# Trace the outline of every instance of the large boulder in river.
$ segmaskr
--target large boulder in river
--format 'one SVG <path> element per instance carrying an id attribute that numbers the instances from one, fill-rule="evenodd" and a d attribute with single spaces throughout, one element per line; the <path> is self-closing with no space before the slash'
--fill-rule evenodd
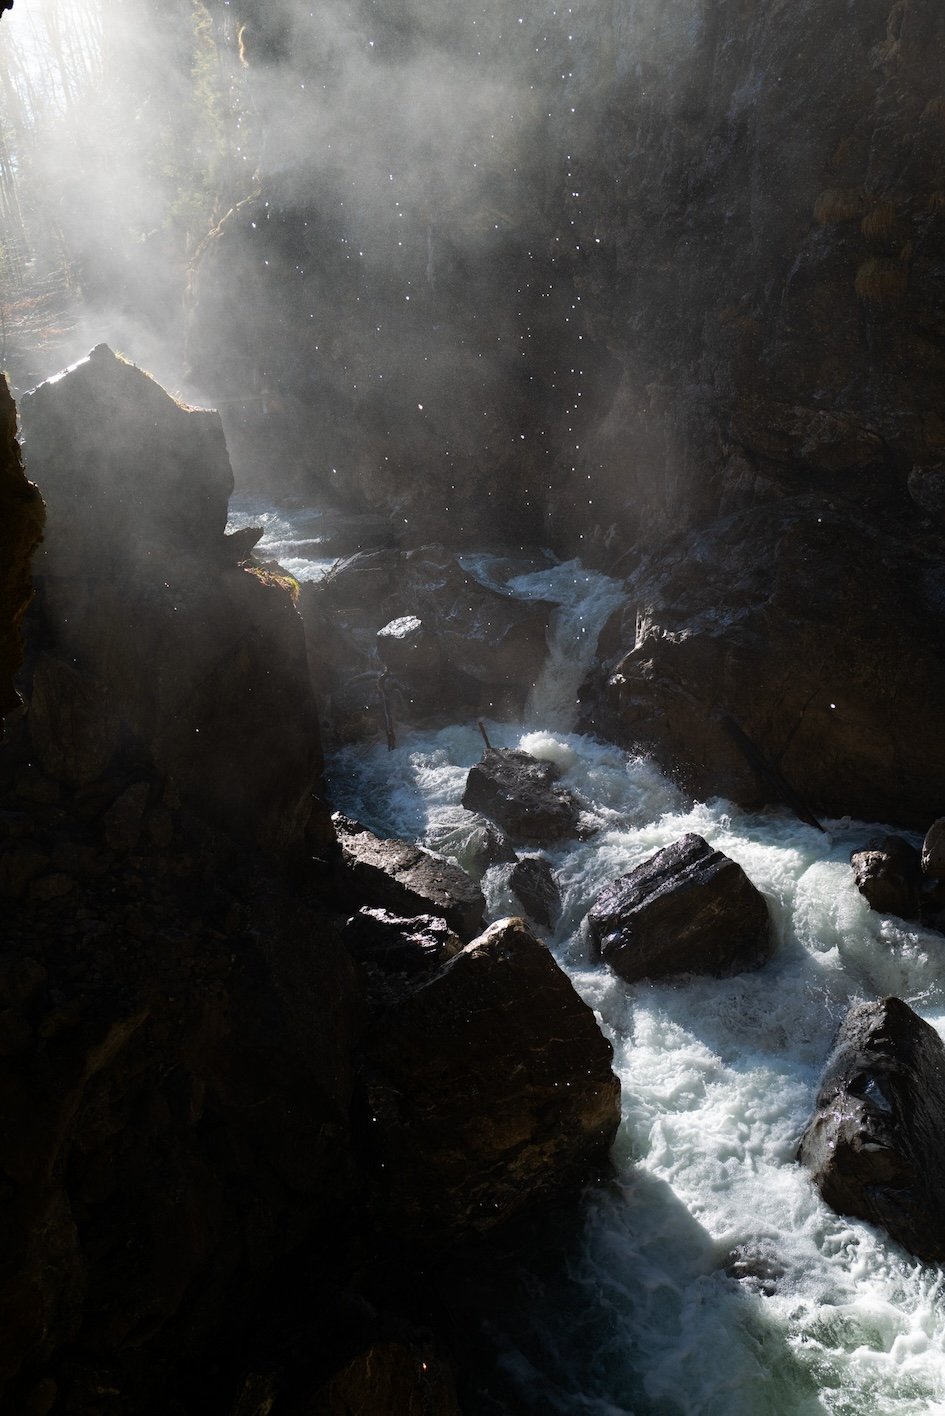
<path id="1" fill-rule="evenodd" d="M 32 595 L 30 557 L 41 537 L 44 518 L 43 504 L 37 489 L 28 482 L 23 472 L 19 447 L 16 437 L 16 409 L 4 377 L 0 374 L 0 737 L 3 716 L 14 708 L 18 702 L 12 681 L 22 658 L 21 623 Z"/>
<path id="2" fill-rule="evenodd" d="M 509 887 L 519 901 L 529 918 L 539 925 L 549 929 L 554 928 L 561 913 L 562 903 L 560 891 L 550 864 L 543 857 L 529 856 L 517 861 L 509 875 Z"/>
<path id="3" fill-rule="evenodd" d="M 518 918 L 496 923 L 388 1014 L 368 1040 L 364 1076 L 369 1142 L 375 1178 L 375 1210 L 385 1229 L 430 1247 L 491 1230 L 525 1208 L 590 1180 L 603 1166 L 619 1120 L 619 1084 L 611 1068 L 612 1052 L 592 1014 L 548 951 Z"/>
<path id="4" fill-rule="evenodd" d="M 816 813 L 924 826 L 940 812 L 945 790 L 940 706 L 945 700 L 945 557 L 940 536 L 902 517 L 872 517 L 866 509 L 822 495 L 805 495 L 736 513 L 696 534 L 683 535 L 640 564 L 629 580 L 629 609 L 608 629 L 608 641 L 622 645 L 597 683 L 585 686 L 586 725 L 637 750 L 648 751 L 700 800 L 719 794 L 750 808 L 787 799 L 784 783 Z"/>
<path id="5" fill-rule="evenodd" d="M 484 925 L 485 901 L 480 889 L 460 867 L 415 844 L 400 839 L 379 837 L 361 824 L 336 812 L 332 820 L 341 850 L 343 869 L 339 882 L 342 892 L 361 902 L 405 916 L 432 914 L 442 917 L 454 933 L 465 942 L 473 938 Z"/>
<path id="6" fill-rule="evenodd" d="M 725 976 L 761 967 L 772 954 L 774 938 L 766 900 L 737 864 L 695 834 L 688 834 L 618 879 L 601 893 L 588 915 L 590 938 L 599 956 L 628 982 L 689 973 Z"/>
<path id="7" fill-rule="evenodd" d="M 38 592 L 33 611 L 36 647 L 29 726 L 32 749 L 46 771 L 73 787 L 85 787 L 128 751 L 149 754 L 157 771 L 173 780 L 186 804 L 232 833 L 277 852 L 299 848 L 307 833 L 318 845 L 330 840 L 329 813 L 320 800 L 322 755 L 302 625 L 288 581 L 246 561 L 246 546 L 229 544 L 225 529 L 232 474 L 218 414 L 183 407 L 148 376 L 104 347 L 24 398 L 22 408 L 28 466 L 47 498 L 47 535 L 35 564 Z"/>
<path id="8" fill-rule="evenodd" d="M 851 853 L 851 863 L 857 888 L 874 910 L 895 915 L 907 920 L 918 920 L 921 913 L 921 891 L 922 877 L 920 853 L 902 837 L 891 835 L 871 841 L 865 849 Z"/>
<path id="9" fill-rule="evenodd" d="M 900 999 L 892 997 L 854 1006 L 844 1020 L 821 1081 L 813 1117 L 802 1138 L 798 1154 L 828 1205 L 839 1213 L 855 1216 L 885 1228 L 897 1242 L 924 1261 L 945 1260 L 945 1049 L 937 1032 Z"/>
<path id="10" fill-rule="evenodd" d="M 578 819 L 578 803 L 571 794 L 555 785 L 561 772 L 553 762 L 537 759 L 524 751 L 487 747 L 480 761 L 470 769 L 462 801 L 463 806 L 490 819 L 514 837 L 537 842 L 549 842 L 576 834 Z"/>

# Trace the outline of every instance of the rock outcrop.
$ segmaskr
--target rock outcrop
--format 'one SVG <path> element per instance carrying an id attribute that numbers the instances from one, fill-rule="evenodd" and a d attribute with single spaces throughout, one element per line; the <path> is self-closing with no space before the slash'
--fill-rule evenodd
<path id="1" fill-rule="evenodd" d="M 470 769 L 462 800 L 463 807 L 488 818 L 513 837 L 525 841 L 545 843 L 576 835 L 579 811 L 577 800 L 568 792 L 555 785 L 562 773 L 553 762 L 537 759 L 522 751 L 487 747 L 480 761 Z"/>
<path id="2" fill-rule="evenodd" d="M 604 1163 L 619 1120 L 619 1084 L 611 1069 L 611 1052 L 594 1019 L 548 951 L 518 918 L 496 923 L 390 1011 L 367 1042 L 363 1075 L 368 1145 L 374 1177 L 374 1206 L 380 1220 L 425 1248 L 490 1231 L 536 1200 L 582 1183 Z"/>
<path id="3" fill-rule="evenodd" d="M 16 435 L 16 409 L 5 378 L 0 374 L 0 738 L 3 731 L 2 719 L 19 703 L 12 682 L 22 660 L 21 624 L 32 596 L 30 558 L 42 535 L 44 516 L 43 504 L 39 492 L 25 477 Z"/>
<path id="4" fill-rule="evenodd" d="M 299 850 L 307 834 L 315 841 L 330 840 L 327 809 L 318 800 L 322 760 L 302 627 L 288 582 L 245 562 L 246 547 L 232 547 L 224 533 L 232 475 L 218 415 L 182 407 L 143 372 L 100 345 L 89 357 L 22 400 L 27 462 L 48 503 L 47 532 L 35 569 L 39 591 L 31 630 L 36 650 L 29 724 L 32 747 L 46 771 L 79 788 L 93 783 L 111 763 L 142 749 L 196 810 L 270 851 Z"/>
<path id="5" fill-rule="evenodd" d="M 359 823 L 336 812 L 332 819 L 341 851 L 342 869 L 339 884 L 342 895 L 403 915 L 431 913 L 440 916 L 461 940 L 468 943 L 484 925 L 485 901 L 480 889 L 460 867 L 412 843 L 397 839 L 379 837 Z"/>
<path id="6" fill-rule="evenodd" d="M 657 853 L 603 890 L 588 915 L 590 938 L 597 954 L 627 982 L 691 973 L 725 976 L 761 967 L 771 955 L 775 943 L 767 903 L 740 866 L 693 833 Z"/>
<path id="7" fill-rule="evenodd" d="M 830 1208 L 880 1225 L 907 1250 L 925 1261 L 940 1262 L 945 1254 L 945 1049 L 936 1031 L 896 997 L 854 1006 L 845 1018 L 820 1085 L 813 1118 L 805 1131 L 798 1154 Z"/>
<path id="8" fill-rule="evenodd" d="M 520 712 L 546 658 L 548 621 L 554 606 L 543 600 L 522 601 L 477 577 L 441 547 L 432 546 L 403 553 L 392 549 L 363 552 L 338 563 L 323 580 L 304 586 L 301 600 L 315 685 L 327 731 L 339 739 L 362 738 L 447 712 L 473 717 L 482 714 L 499 717 Z"/>
<path id="9" fill-rule="evenodd" d="M 731 516 L 698 535 L 682 537 L 636 568 L 628 583 L 630 609 L 608 628 L 608 637 L 626 647 L 610 659 L 599 680 L 585 686 L 586 724 L 638 750 L 650 752 L 700 800 L 719 794 L 750 808 L 794 798 L 819 814 L 927 826 L 945 798 L 945 777 L 935 705 L 945 700 L 945 557 L 937 537 L 916 537 L 902 519 L 877 520 L 834 498 L 801 496 Z"/>

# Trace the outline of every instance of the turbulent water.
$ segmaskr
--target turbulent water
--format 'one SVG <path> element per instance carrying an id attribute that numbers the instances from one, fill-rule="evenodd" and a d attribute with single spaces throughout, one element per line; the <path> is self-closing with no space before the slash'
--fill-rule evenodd
<path id="1" fill-rule="evenodd" d="M 586 1197 L 580 1231 L 557 1270 L 522 1276 L 518 1296 L 490 1325 L 499 1379 L 522 1411 L 570 1416 L 789 1416 L 945 1413 L 945 1310 L 942 1270 L 918 1263 L 868 1224 L 833 1215 L 793 1158 L 838 1021 L 853 1000 L 896 993 L 941 1031 L 945 1028 L 945 939 L 930 931 L 870 912 L 853 885 L 848 853 L 875 832 L 876 825 L 829 821 L 827 837 L 783 814 L 743 814 L 723 800 L 692 805 L 647 761 L 570 731 L 576 685 L 619 587 L 571 562 L 509 581 L 518 595 L 541 595 L 562 603 L 546 674 L 530 702 L 527 725 L 486 724 L 493 745 L 516 746 L 560 764 L 565 784 L 583 799 L 590 838 L 543 852 L 554 868 L 565 905 L 561 922 L 548 942 L 613 1043 L 623 1097 L 623 1118 L 615 1149 L 616 1181 Z M 598 892 L 618 875 L 690 830 L 739 862 L 769 901 L 780 944 L 764 969 L 730 979 L 627 985 L 589 959 L 581 923 Z M 475 725 L 458 725 L 406 738 L 393 753 L 379 744 L 344 750 L 330 764 L 331 796 L 340 808 L 382 832 L 415 839 L 465 865 L 474 819 L 459 806 L 465 777 L 483 747 Z M 492 918 L 521 911 L 508 889 L 508 865 L 490 869 L 483 882 Z"/>

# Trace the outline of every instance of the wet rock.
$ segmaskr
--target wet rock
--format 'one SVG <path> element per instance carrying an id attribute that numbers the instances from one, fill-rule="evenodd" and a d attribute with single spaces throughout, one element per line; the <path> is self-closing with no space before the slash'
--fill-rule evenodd
<path id="1" fill-rule="evenodd" d="M 578 806 L 571 794 L 554 785 L 560 776 L 560 771 L 555 764 L 537 759 L 522 751 L 489 747 L 468 775 L 462 803 L 466 809 L 478 812 L 493 821 L 515 838 L 540 842 L 557 840 L 577 833 Z"/>
<path id="2" fill-rule="evenodd" d="M 386 1231 L 410 1237 L 427 1247 L 490 1230 L 526 1207 L 592 1178 L 604 1162 L 619 1119 L 619 1085 L 611 1069 L 612 1052 L 588 1009 L 550 954 L 519 919 L 496 923 L 402 1002 L 369 1040 L 365 1065 L 365 1094 L 376 1185 L 374 1208 Z"/>
<path id="3" fill-rule="evenodd" d="M 76 886 L 75 878 L 61 872 L 53 872 L 39 877 L 33 880 L 28 887 L 29 897 L 35 902 L 40 903 L 64 897 L 72 892 Z"/>
<path id="4" fill-rule="evenodd" d="M 371 908 L 366 906 L 348 920 L 343 935 L 344 943 L 355 958 L 385 971 L 412 976 L 426 972 L 459 953 L 463 946 L 441 916 L 425 915 L 402 917 L 382 908 Z"/>
<path id="5" fill-rule="evenodd" d="M 798 1158 L 807 1169 L 827 1204 L 838 1213 L 855 1216 L 886 1229 L 894 1240 L 921 1259 L 934 1262 L 945 1258 L 945 1049 L 936 1031 L 899 999 L 892 997 L 876 1002 L 858 1004 L 846 1014 L 820 1084 L 813 1117 L 802 1138 Z"/>
<path id="6" fill-rule="evenodd" d="M 489 867 L 499 864 L 514 863 L 517 858 L 516 853 L 510 842 L 498 831 L 490 826 L 483 826 L 474 832 L 470 839 L 469 849 L 473 870 L 480 878 Z"/>
<path id="7" fill-rule="evenodd" d="M 601 893 L 588 915 L 590 938 L 598 956 L 628 982 L 691 972 L 721 977 L 762 967 L 772 953 L 775 942 L 766 900 L 737 864 L 695 834 L 688 834 L 618 879 Z"/>
<path id="8" fill-rule="evenodd" d="M 932 467 L 916 467 L 910 472 L 907 483 L 909 494 L 919 507 L 937 522 L 945 524 L 945 466 L 939 465 Z"/>
<path id="9" fill-rule="evenodd" d="M 356 822 L 337 813 L 332 818 L 341 850 L 348 890 L 355 892 L 360 899 L 402 915 L 434 913 L 442 917 L 457 936 L 464 941 L 472 939 L 482 927 L 486 902 L 477 885 L 457 866 L 416 845 L 401 840 L 381 838 Z"/>
<path id="10" fill-rule="evenodd" d="M 561 910 L 561 896 L 554 874 L 548 862 L 540 857 L 527 857 L 518 861 L 510 874 L 509 883 L 511 889 L 530 919 L 548 929 L 553 929 L 557 923 Z"/>
<path id="11" fill-rule="evenodd" d="M 898 836 L 887 836 L 870 842 L 867 848 L 851 853 L 851 863 L 857 888 L 866 899 L 873 910 L 894 915 L 909 920 L 919 920 L 921 912 L 921 868 L 919 852 L 906 840 Z"/>
<path id="12" fill-rule="evenodd" d="M 936 820 L 928 830 L 924 839 L 921 855 L 921 869 L 924 876 L 940 880 L 945 878 L 945 816 Z"/>

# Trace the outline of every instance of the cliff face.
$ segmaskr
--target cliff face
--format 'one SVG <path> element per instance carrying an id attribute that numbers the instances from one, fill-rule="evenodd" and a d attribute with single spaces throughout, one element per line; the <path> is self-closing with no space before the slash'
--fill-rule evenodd
<path id="1" fill-rule="evenodd" d="M 196 370 L 241 398 L 243 423 L 285 450 L 293 475 L 387 507 L 406 540 L 514 532 L 550 538 L 560 549 L 624 550 L 645 526 L 647 538 L 792 489 L 796 482 L 843 496 L 906 498 L 908 477 L 921 507 L 941 506 L 943 319 L 945 102 L 938 70 L 945 20 L 927 0 L 829 0 L 816 6 L 769 0 L 639 0 L 618 8 L 601 0 L 573 15 L 527 17 L 498 2 L 473 19 L 450 6 L 432 22 L 418 5 L 403 5 L 385 28 L 369 10 L 352 12 L 351 30 L 370 56 L 362 76 L 336 32 L 311 61 L 331 109 L 327 128 L 296 98 L 321 138 L 261 175 L 259 199 L 227 218 L 200 268 L 193 345 Z M 315 42 L 301 19 L 260 22 L 244 0 L 261 94 L 284 73 L 285 53 Z M 417 107 L 418 75 L 433 93 L 449 78 L 455 102 Z"/>
<path id="2" fill-rule="evenodd" d="M 22 659 L 22 620 L 32 596 L 30 557 L 42 535 L 44 510 L 39 491 L 25 478 L 16 433 L 16 409 L 5 379 L 0 375 L 0 734 L 2 734 L 2 717 L 16 706 L 18 701 L 13 685 L 13 679 Z"/>

